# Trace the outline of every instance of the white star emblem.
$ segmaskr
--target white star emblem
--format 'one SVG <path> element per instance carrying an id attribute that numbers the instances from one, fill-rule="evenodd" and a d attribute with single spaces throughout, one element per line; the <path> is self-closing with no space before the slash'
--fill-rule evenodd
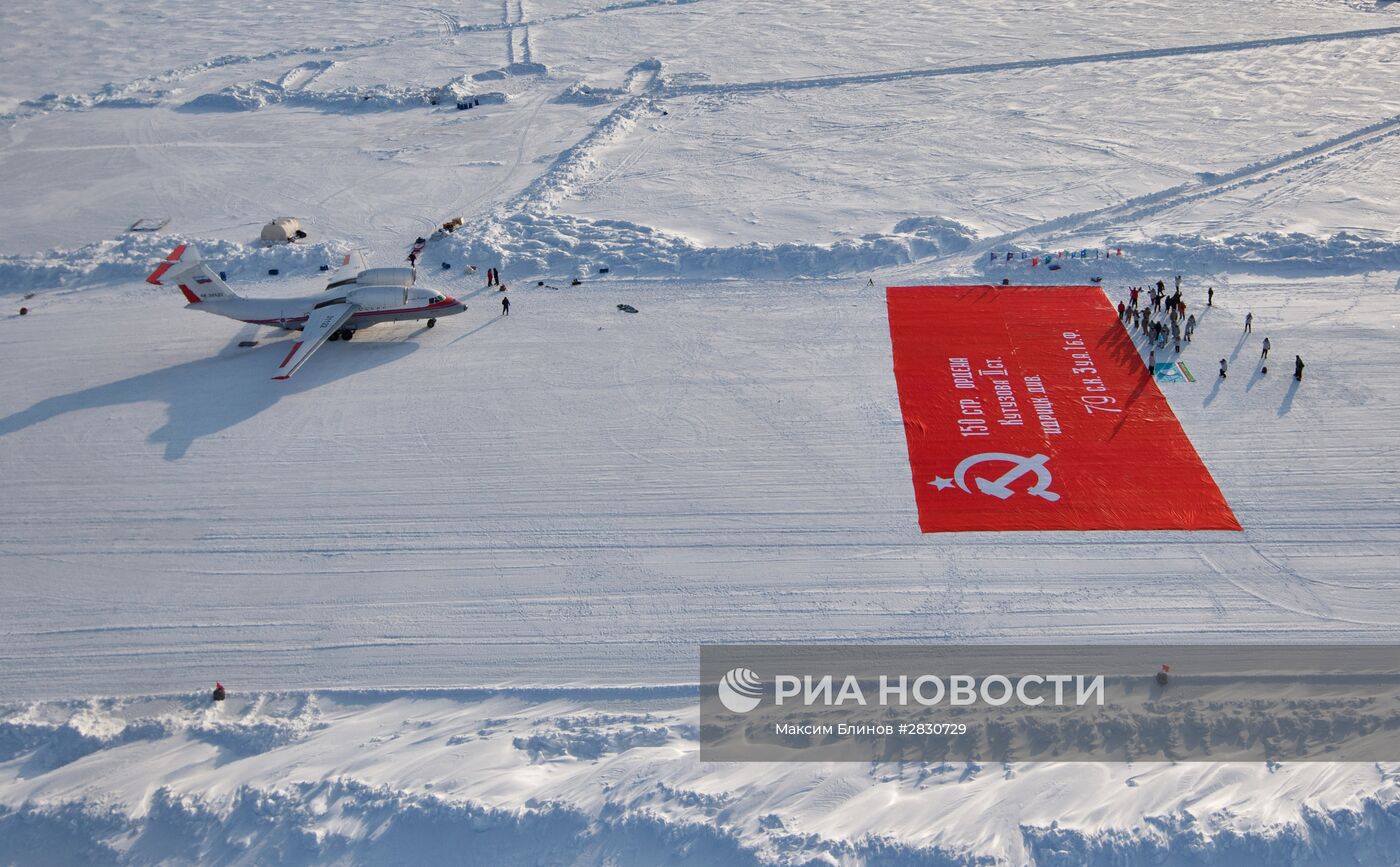
<path id="1" fill-rule="evenodd" d="M 934 485 L 940 490 L 945 490 L 953 486 L 955 480 L 948 478 L 936 477 L 930 484 Z"/>

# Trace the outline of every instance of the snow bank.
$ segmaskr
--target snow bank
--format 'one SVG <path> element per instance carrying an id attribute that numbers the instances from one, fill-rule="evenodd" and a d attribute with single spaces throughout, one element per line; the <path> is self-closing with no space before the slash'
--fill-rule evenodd
<path id="1" fill-rule="evenodd" d="M 623 95 L 624 91 L 619 88 L 594 87 L 581 82 L 577 82 L 568 86 L 565 90 L 555 97 L 555 101 L 560 103 L 593 106 L 605 104 L 614 100 Z"/>
<path id="2" fill-rule="evenodd" d="M 258 54 L 228 54 L 164 71 L 158 74 L 122 83 L 109 82 L 89 93 L 75 94 L 48 93 L 35 98 L 21 101 L 11 109 L 0 115 L 0 123 L 11 122 L 19 118 L 58 111 L 86 111 L 91 109 L 154 106 L 172 94 L 172 90 L 161 85 L 178 83 L 214 69 L 310 54 L 338 54 L 385 45 L 391 40 L 387 37 L 359 43 L 347 43 L 279 49 Z"/>
<path id="3" fill-rule="evenodd" d="M 637 277 L 742 278 L 815 278 L 861 273 L 964 253 L 978 240 L 974 228 L 938 216 L 902 219 L 888 233 L 873 233 L 828 244 L 754 243 L 725 247 L 703 246 L 683 236 L 628 221 L 588 219 L 529 208 L 511 215 L 476 221 L 432 243 L 426 262 L 449 261 L 507 268 L 519 276 L 589 275 L 604 267 L 613 275 Z M 1012 246 L 979 255 L 971 270 L 993 283 L 1005 278 L 1021 284 L 1088 283 L 1096 278 L 1113 283 L 1182 274 L 1204 275 L 1233 272 L 1286 276 L 1324 276 L 1400 270 L 1400 242 L 1342 233 L 1323 238 L 1297 233 L 1241 234 L 1215 239 L 1194 235 L 1168 235 L 1152 240 L 1106 244 L 1123 255 L 1080 258 L 1055 255 L 1053 271 L 1043 259 L 1034 267 L 1030 256 L 1043 257 L 1045 252 Z M 175 235 L 127 234 L 72 250 L 52 250 L 39 255 L 0 256 L 0 294 L 141 281 L 176 244 L 192 243 L 232 281 L 266 280 L 268 269 L 278 268 L 284 276 L 309 276 L 337 260 L 346 247 L 334 241 L 269 247 Z M 556 184 L 566 186 L 572 170 L 565 166 Z"/>
<path id="4" fill-rule="evenodd" d="M 252 719 L 223 720 L 212 714 L 187 728 L 192 736 L 239 755 L 255 755 L 300 741 L 312 733 L 326 728 L 327 724 L 320 719 L 321 714 L 314 696 L 305 695 L 300 698 L 294 711 L 287 715 L 260 715 Z"/>
<path id="5" fill-rule="evenodd" d="M 475 81 L 498 81 L 514 76 L 544 76 L 549 74 L 549 68 L 544 64 L 532 62 L 514 62 L 501 67 L 472 74 L 470 78 Z"/>
<path id="6" fill-rule="evenodd" d="M 16 711 L 0 726 L 5 762 L 20 772 L 0 781 L 0 862 L 23 860 L 40 850 L 63 862 L 307 864 L 334 862 L 533 864 L 910 865 L 1190 863 L 1194 865 L 1392 863 L 1400 845 L 1400 793 L 1392 773 L 1362 765 L 802 764 L 703 764 L 698 761 L 692 700 L 643 687 L 611 690 L 610 698 L 580 699 L 574 691 L 444 690 L 258 694 L 231 697 L 227 708 L 210 709 L 203 696 L 38 704 Z M 61 743 L 71 745 L 61 764 L 53 760 Z"/>
<path id="7" fill-rule="evenodd" d="M 47 719 L 32 709 L 0 720 L 0 762 L 22 757 L 29 773 L 58 769 L 91 754 L 142 741 L 153 741 L 184 734 L 237 755 L 254 755 L 296 742 L 325 727 L 313 695 L 298 695 L 290 710 L 273 708 L 248 718 L 223 719 L 204 696 L 191 696 L 181 703 L 181 710 L 127 718 L 114 708 L 95 701 L 58 720 Z"/>
<path id="8" fill-rule="evenodd" d="M 304 784 L 274 789 L 240 787 L 229 803 L 216 802 L 162 788 L 154 792 L 147 815 L 131 819 L 89 804 L 72 803 L 53 808 L 32 804 L 8 812 L 0 808 L 0 855 L 21 849 L 6 842 L 26 838 L 105 860 L 117 860 L 116 840 L 126 847 L 123 863 L 199 862 L 305 864 L 350 861 L 360 863 L 447 863 L 477 865 L 534 865 L 542 863 L 649 865 L 684 857 L 698 865 L 739 865 L 764 863 L 733 837 L 707 823 L 679 823 L 648 814 L 620 812 L 602 819 L 554 802 L 510 810 L 339 779 L 323 785 Z"/>
<path id="9" fill-rule="evenodd" d="M 1004 277 L 1021 284 L 1085 283 L 1097 277 L 1110 282 L 1168 279 L 1174 274 L 1211 275 L 1232 272 L 1287 277 L 1333 276 L 1400 270 L 1400 241 L 1365 237 L 1344 231 L 1323 238 L 1303 233 L 1263 232 L 1212 238 L 1199 235 L 1167 235 L 1133 242 L 1106 241 L 1098 247 L 1098 259 L 1091 248 L 1085 258 L 1058 255 L 1062 252 L 1009 246 L 995 248 L 995 256 L 984 252 L 973 269 L 995 283 Z M 1054 252 L 1054 259 L 1047 265 L 1045 252 Z M 1012 260 L 1006 261 L 1006 252 L 1014 254 Z M 1113 251 L 1115 255 L 1104 256 L 1105 250 Z"/>
<path id="10" fill-rule="evenodd" d="M 563 201 L 573 196 L 600 164 L 595 153 L 602 147 L 624 139 L 643 118 L 661 116 L 663 111 L 653 100 L 646 97 L 634 97 L 621 104 L 595 126 L 591 132 L 574 145 L 564 150 L 548 169 L 520 192 L 509 204 L 507 210 L 547 213 Z"/>
<path id="11" fill-rule="evenodd" d="M 233 84 L 213 93 L 204 94 L 184 103 L 178 110 L 189 112 L 253 111 L 280 104 L 331 112 L 403 110 L 427 106 L 460 105 L 472 100 L 482 103 L 501 104 L 507 101 L 507 95 L 498 91 L 482 92 L 479 83 L 485 81 L 499 81 L 515 76 L 541 76 L 549 74 L 547 66 L 535 63 L 515 63 L 495 69 L 459 76 L 440 87 L 376 85 L 335 89 L 310 89 L 310 85 L 336 65 L 337 61 L 323 59 L 304 62 L 286 72 L 276 81 L 264 79 Z"/>
<path id="12" fill-rule="evenodd" d="M 0 762 L 25 756 L 24 766 L 31 772 L 52 770 L 103 749 L 140 740 L 154 740 L 168 735 L 172 731 L 165 720 L 141 720 L 128 723 L 114 719 L 92 708 L 82 710 L 65 720 L 54 722 L 29 717 L 25 715 L 0 721 Z"/>
<path id="13" fill-rule="evenodd" d="M 1265 232 L 1252 234 L 1236 234 L 1216 239 L 1192 235 L 1166 235 L 1147 241 L 1124 246 L 1125 251 L 1143 263 L 1181 263 L 1178 267 L 1202 273 L 1231 271 L 1280 276 L 1340 275 L 1400 269 L 1400 240 L 1365 238 L 1349 232 L 1341 232 L 1322 238 L 1300 233 Z"/>
<path id="14" fill-rule="evenodd" d="M 600 105 L 644 90 L 654 92 L 668 83 L 665 75 L 663 62 L 656 58 L 648 58 L 633 65 L 625 74 L 622 87 L 597 87 L 581 82 L 577 82 L 571 85 L 555 98 L 555 102 L 585 105 Z"/>
<path id="15" fill-rule="evenodd" d="M 1304 806 L 1299 813 L 1299 822 L 1261 831 L 1244 831 L 1228 827 L 1211 829 L 1190 814 L 1149 816 L 1143 827 L 1132 832 L 1115 830 L 1091 833 L 1057 827 L 1023 827 L 1022 834 L 1036 864 L 1051 867 L 1074 867 L 1078 865 L 1167 864 L 1280 864 L 1325 866 L 1348 863 L 1394 864 L 1400 851 L 1400 804 L 1367 798 L 1355 809 L 1321 811 Z"/>
<path id="16" fill-rule="evenodd" d="M 540 730 L 528 736 L 513 738 L 513 747 L 529 754 L 533 760 L 539 760 L 567 756 L 590 759 L 596 759 L 608 754 L 620 753 L 638 746 L 660 746 L 677 736 L 698 741 L 698 732 L 693 726 L 674 728 L 653 715 L 590 714 L 576 717 L 565 717 L 542 721 Z"/>
<path id="17" fill-rule="evenodd" d="M 214 269 L 226 272 L 230 281 L 266 279 L 268 269 L 276 268 L 285 276 L 317 273 L 321 264 L 332 264 L 344 251 L 344 247 L 330 242 L 265 246 L 180 236 L 126 233 L 113 240 L 102 241 L 72 250 L 52 250 L 33 256 L 0 256 L 0 294 L 142 281 L 177 244 L 194 243 Z"/>
<path id="18" fill-rule="evenodd" d="M 406 87 L 379 85 L 331 90 L 290 89 L 279 82 L 260 80 L 232 85 L 212 94 L 206 94 L 189 101 L 180 107 L 182 111 L 254 111 L 273 105 L 282 104 L 330 112 L 403 110 L 444 104 L 451 105 L 468 98 L 475 98 L 484 103 L 500 104 L 506 101 L 506 95 L 498 92 L 481 93 L 456 81 L 440 88 Z"/>
<path id="19" fill-rule="evenodd" d="M 505 218 L 479 223 L 460 230 L 434 247 L 433 254 L 486 266 L 497 265 L 523 275 L 585 275 L 603 266 L 616 275 L 647 277 L 759 278 L 820 277 L 866 271 L 964 251 L 976 237 L 975 229 L 943 218 L 913 218 L 898 222 L 891 232 L 824 244 L 747 244 L 730 247 L 705 247 L 684 237 L 627 221 L 584 219 L 567 215 L 525 211 Z"/>

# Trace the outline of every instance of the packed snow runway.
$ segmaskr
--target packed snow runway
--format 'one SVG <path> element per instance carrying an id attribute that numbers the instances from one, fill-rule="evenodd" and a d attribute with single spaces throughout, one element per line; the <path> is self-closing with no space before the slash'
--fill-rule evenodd
<path id="1" fill-rule="evenodd" d="M 697 643 L 760 640 L 1032 640 L 1049 633 L 1069 639 L 1384 640 L 1400 622 L 1393 562 L 1400 536 L 1392 507 L 1400 472 L 1389 458 L 1388 432 L 1400 423 L 1400 385 L 1381 373 L 1399 363 L 1400 299 L 1377 279 L 1252 282 L 1220 287 L 1185 358 L 1199 379 L 1161 386 L 1246 530 L 1242 533 L 920 534 L 892 369 L 883 288 L 846 283 L 754 284 L 612 283 L 557 289 L 518 287 L 507 318 L 494 291 L 463 292 L 469 311 L 430 330 L 406 324 L 375 327 L 348 344 L 329 344 L 289 384 L 269 381 L 291 338 L 187 312 L 168 286 L 70 293 L 25 320 L 8 319 L 3 364 L 10 377 L 0 429 L 9 492 L 4 499 L 5 574 L 29 576 L 0 588 L 10 615 L 0 692 L 14 698 L 176 691 L 219 678 L 258 690 L 356 685 L 607 684 L 693 682 Z M 1252 369 L 1265 333 L 1280 359 L 1267 377 Z M 1212 375 L 1221 355 L 1234 358 L 1236 374 L 1223 382 Z M 1294 383 L 1289 352 L 1307 358 L 1308 377 Z M 1243 310 L 1258 310 L 1254 339 L 1242 337 Z M 236 344 L 254 335 L 271 340 L 250 350 Z"/>
<path id="2" fill-rule="evenodd" d="M 697 645 L 712 642 L 1395 642 L 1400 636 L 1400 471 L 1395 463 L 1400 361 L 1400 4 L 1362 0 L 1002 3 L 962 0 L 894 11 L 886 5 L 725 0 L 473 0 L 408 7 L 318 0 L 296 5 L 59 0 L 0 9 L 7 42 L 0 58 L 0 552 L 0 862 L 51 851 L 53 860 L 286 862 L 479 860 L 483 863 L 882 863 L 1259 861 L 1395 863 L 1400 802 L 1393 765 L 704 766 L 696 758 Z M 1180 357 L 1196 379 L 1159 385 L 1243 532 L 921 533 L 893 363 L 884 287 L 934 284 L 1101 285 L 1109 303 L 1176 273 L 1201 327 Z M 427 245 L 418 276 L 470 305 L 437 325 L 387 324 L 325 346 L 287 383 L 270 380 L 295 336 L 185 311 L 179 290 L 141 282 L 177 242 L 196 243 L 240 293 L 291 296 L 322 288 L 321 267 L 357 247 L 376 265 L 401 265 L 412 241 L 459 215 L 465 225 Z M 254 246 L 262 223 L 295 215 L 311 236 L 293 247 Z M 485 268 L 501 267 L 513 309 L 482 284 Z M 203 701 L 216 678 L 233 691 L 221 715 Z M 1171 501 L 1176 480 L 1164 473 L 1144 513 Z M 123 231 L 141 218 L 170 221 L 156 235 Z M 1269 373 L 1257 364 L 1263 337 L 1273 341 Z"/>

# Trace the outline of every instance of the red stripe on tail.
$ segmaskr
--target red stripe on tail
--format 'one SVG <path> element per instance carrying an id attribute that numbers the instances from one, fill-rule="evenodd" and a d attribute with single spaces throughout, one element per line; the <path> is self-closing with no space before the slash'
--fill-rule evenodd
<path id="1" fill-rule="evenodd" d="M 159 278 L 176 263 L 167 261 L 160 264 L 145 280 L 152 285 L 161 285 Z"/>
<path id="2" fill-rule="evenodd" d="M 161 285 L 159 278 L 178 262 L 187 248 L 186 244 L 181 244 L 176 246 L 162 263 L 146 278 L 146 282 L 156 285 Z"/>

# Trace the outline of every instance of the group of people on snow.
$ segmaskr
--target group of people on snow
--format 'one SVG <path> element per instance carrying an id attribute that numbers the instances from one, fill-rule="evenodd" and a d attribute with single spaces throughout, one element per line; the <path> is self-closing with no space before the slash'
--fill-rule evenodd
<path id="1" fill-rule="evenodd" d="M 1188 313 L 1181 286 L 1182 276 L 1176 274 L 1173 292 L 1168 294 L 1165 281 L 1160 280 L 1145 287 L 1130 287 L 1127 301 L 1118 303 L 1117 310 L 1120 321 L 1133 332 L 1140 332 L 1147 338 L 1149 371 L 1156 370 L 1156 350 L 1172 346 L 1173 352 L 1179 354 L 1183 343 L 1190 344 L 1199 321 L 1194 313 Z M 1265 336 L 1259 361 L 1261 373 L 1268 374 L 1267 360 L 1273 343 Z M 1295 355 L 1294 379 L 1301 382 L 1304 366 L 1300 355 Z M 1253 315 L 1251 311 L 1246 314 L 1244 325 L 1244 335 L 1252 335 Z M 1222 358 L 1220 362 L 1219 378 L 1226 378 L 1228 374 L 1228 359 Z M 1214 287 L 1208 287 L 1206 307 L 1213 307 Z"/>
<path id="2" fill-rule="evenodd" d="M 1134 332 L 1142 332 L 1148 339 L 1148 346 L 1155 348 L 1165 348 L 1170 342 L 1174 347 L 1174 351 L 1180 353 L 1182 341 L 1190 343 L 1198 322 L 1194 314 L 1188 314 L 1178 275 L 1174 292 L 1168 296 L 1164 281 L 1160 280 L 1153 286 L 1129 288 L 1129 300 L 1118 304 L 1119 319 Z M 1155 351 L 1150 354 L 1155 359 Z"/>

